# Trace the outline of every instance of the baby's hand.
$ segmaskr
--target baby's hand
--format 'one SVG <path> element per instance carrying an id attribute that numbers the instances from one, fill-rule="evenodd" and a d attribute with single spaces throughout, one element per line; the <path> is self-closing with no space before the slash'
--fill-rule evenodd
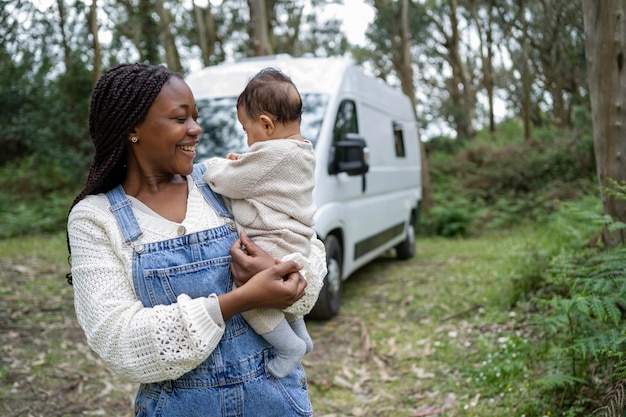
<path id="1" fill-rule="evenodd" d="M 239 156 L 239 154 L 235 153 L 229 153 L 226 155 L 226 159 L 229 160 L 238 160 Z"/>

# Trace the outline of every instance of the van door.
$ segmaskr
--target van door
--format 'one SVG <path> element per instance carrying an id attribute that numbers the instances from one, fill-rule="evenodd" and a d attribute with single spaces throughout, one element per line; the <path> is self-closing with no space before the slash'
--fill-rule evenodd
<path id="1" fill-rule="evenodd" d="M 336 177 L 335 185 L 336 189 L 334 195 L 340 204 L 342 222 L 344 226 L 344 265 L 348 270 L 352 270 L 352 265 L 359 257 L 373 249 L 362 245 L 372 242 L 369 238 L 377 231 L 370 222 L 371 214 L 371 207 L 367 199 L 368 194 L 367 177 L 367 144 L 359 133 L 356 102 L 352 100 L 343 100 L 339 106 L 333 129 L 333 144 L 329 160 L 328 173 Z M 347 169 L 338 169 L 342 162 Z"/>
<path id="2" fill-rule="evenodd" d="M 414 166 L 407 157 L 410 152 L 413 157 L 412 148 L 404 140 L 404 123 L 396 122 L 386 110 L 368 103 L 344 100 L 339 107 L 334 127 L 333 152 L 343 152 L 342 148 L 356 152 L 353 145 L 360 141 L 366 145 L 372 153 L 367 157 L 367 169 L 357 171 L 350 163 L 351 172 L 337 174 L 337 198 L 341 200 L 343 212 L 342 216 L 345 227 L 344 248 L 345 253 L 344 266 L 349 273 L 380 254 L 384 250 L 393 248 L 409 234 L 414 235 L 407 228 L 411 213 L 416 204 L 415 187 L 411 185 L 417 178 L 415 170 L 420 166 Z M 359 133 L 359 127 L 365 130 Z"/>

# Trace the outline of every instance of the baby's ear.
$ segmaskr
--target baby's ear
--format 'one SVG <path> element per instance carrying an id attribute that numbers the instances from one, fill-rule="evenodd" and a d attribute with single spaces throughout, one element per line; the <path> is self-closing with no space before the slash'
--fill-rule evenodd
<path id="1" fill-rule="evenodd" d="M 260 116 L 259 115 L 259 120 L 262 125 L 264 128 L 266 135 L 269 137 L 273 134 L 275 129 L 275 125 L 272 119 L 268 116 L 264 114 Z"/>

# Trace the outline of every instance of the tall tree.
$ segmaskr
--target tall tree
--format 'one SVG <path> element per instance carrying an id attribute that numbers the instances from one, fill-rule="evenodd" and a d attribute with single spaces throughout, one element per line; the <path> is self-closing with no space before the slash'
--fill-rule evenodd
<path id="1" fill-rule="evenodd" d="M 180 56 L 177 48 L 174 35 L 172 32 L 172 28 L 170 14 L 169 10 L 165 6 L 165 0 L 156 0 L 156 8 L 159 18 L 159 25 L 161 36 L 163 46 L 164 44 L 165 54 L 165 61 L 168 67 L 169 68 L 179 73 L 183 73 L 183 68 L 180 60 Z"/>
<path id="2" fill-rule="evenodd" d="M 487 94 L 488 108 L 488 120 L 489 130 L 492 134 L 496 130 L 494 104 L 494 91 L 495 87 L 493 63 L 493 18 L 496 0 L 470 0 L 468 6 L 472 20 L 474 21 L 478 37 L 482 71 L 482 84 Z M 481 14 L 481 9 L 485 12 Z"/>
<path id="3" fill-rule="evenodd" d="M 66 9 L 64 0 L 57 0 L 57 5 L 59 21 L 59 29 L 61 37 L 61 44 L 63 51 L 63 58 L 65 69 L 66 76 L 71 79 L 72 73 L 72 66 L 71 59 L 72 55 L 69 37 L 66 31 L 67 20 L 66 13 Z"/>
<path id="4" fill-rule="evenodd" d="M 474 119 L 476 115 L 477 92 L 477 81 L 471 64 L 473 60 L 469 55 L 470 49 L 464 49 L 461 41 L 460 8 L 457 0 L 446 0 L 439 2 L 434 2 L 433 6 L 426 9 L 436 33 L 440 39 L 440 45 L 446 51 L 441 55 L 449 65 L 451 75 L 446 83 L 448 92 L 450 96 L 450 113 L 458 138 L 463 140 L 475 136 Z"/>
<path id="5" fill-rule="evenodd" d="M 582 102 L 581 92 L 585 86 L 583 23 L 580 0 L 528 0 L 524 12 L 531 16 L 528 40 L 533 49 L 533 62 L 538 68 L 537 74 L 542 82 L 544 90 L 550 95 L 553 119 L 556 124 L 563 126 L 572 126 L 571 116 L 573 107 Z"/>
<path id="6" fill-rule="evenodd" d="M 212 65 L 220 62 L 224 60 L 224 52 L 221 46 L 221 41 L 217 29 L 218 22 L 212 10 L 210 1 L 206 8 L 198 5 L 192 0 L 192 5 L 194 17 L 195 29 L 193 37 L 196 44 L 200 47 L 202 64 L 206 66 Z"/>
<path id="7" fill-rule="evenodd" d="M 250 20 L 252 23 L 253 34 L 252 39 L 254 54 L 256 56 L 270 55 L 274 53 L 274 49 L 270 39 L 270 28 L 268 16 L 268 8 L 269 6 L 271 11 L 273 7 L 273 0 L 250 0 L 248 1 L 250 12 Z"/>
<path id="8" fill-rule="evenodd" d="M 88 24 L 89 22 L 89 32 L 91 36 L 92 41 L 93 55 L 93 74 L 94 82 L 99 79 L 102 71 L 102 58 L 101 47 L 99 39 L 99 26 L 97 16 L 97 0 L 92 0 L 89 11 Z"/>
<path id="9" fill-rule="evenodd" d="M 588 75 L 589 79 L 589 92 L 591 103 L 597 172 L 604 212 L 616 220 L 626 223 L 626 200 L 617 198 L 606 190 L 611 188 L 610 179 L 624 184 L 626 180 L 626 59 L 626 0 L 583 0 L 584 26 Z M 606 246 L 615 246 L 626 243 L 626 230 L 609 231 L 605 226 L 603 237 Z"/>
<path id="10" fill-rule="evenodd" d="M 417 113 L 417 107 L 411 55 L 411 51 L 409 17 L 409 12 L 410 4 L 409 0 L 402 0 L 400 18 L 400 54 L 397 71 L 400 79 L 403 92 L 410 98 L 415 117 L 419 122 L 419 117 Z M 420 149 L 422 172 L 421 176 L 422 190 L 422 206 L 428 211 L 432 206 L 432 194 L 430 176 L 424 143 L 420 139 L 419 143 Z"/>

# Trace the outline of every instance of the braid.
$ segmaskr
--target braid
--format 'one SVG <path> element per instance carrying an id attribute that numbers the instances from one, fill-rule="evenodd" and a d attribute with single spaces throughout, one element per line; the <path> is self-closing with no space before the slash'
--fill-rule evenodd
<path id="1" fill-rule="evenodd" d="M 136 126 L 144 120 L 149 109 L 164 85 L 172 76 L 183 79 L 181 75 L 171 71 L 162 65 L 158 66 L 138 64 L 121 64 L 104 73 L 98 81 L 92 92 L 88 122 L 91 140 L 95 148 L 95 152 L 84 188 L 74 200 L 70 208 L 70 212 L 77 203 L 87 196 L 107 192 L 124 181 L 126 174 L 126 149 L 128 136 Z M 71 285 L 71 273 L 66 276 Z M 67 237 L 68 251 L 72 255 Z"/>

